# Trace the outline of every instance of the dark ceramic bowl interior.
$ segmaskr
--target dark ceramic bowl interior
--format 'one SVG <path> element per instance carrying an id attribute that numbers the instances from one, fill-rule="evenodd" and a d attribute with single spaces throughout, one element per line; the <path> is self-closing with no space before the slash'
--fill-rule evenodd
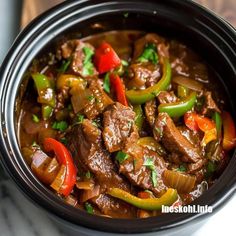
<path id="1" fill-rule="evenodd" d="M 21 82 L 25 71 L 36 56 L 46 50 L 53 43 L 62 37 L 72 38 L 79 37 L 79 38 L 111 30 L 140 30 L 148 32 L 155 32 L 164 36 L 177 39 L 185 43 L 199 53 L 209 65 L 217 73 L 220 85 L 227 95 L 228 106 L 235 118 L 236 95 L 235 91 L 236 85 L 236 37 L 235 30 L 223 20 L 192 2 L 172 0 L 164 1 L 151 0 L 141 1 L 134 0 L 120 1 L 90 0 L 88 1 L 67 1 L 42 15 L 31 23 L 18 37 L 2 65 L 0 74 L 1 80 L 0 92 L 1 96 L 1 134 L 1 159 L 3 165 L 11 177 L 25 194 L 33 202 L 64 221 L 96 230 L 121 233 L 139 233 L 164 230 L 192 223 L 194 219 L 203 219 L 208 214 L 164 214 L 157 218 L 125 220 L 112 219 L 90 215 L 85 212 L 67 205 L 54 194 L 40 183 L 31 172 L 24 160 L 19 149 L 17 138 L 17 116 L 15 108 L 21 94 Z M 233 153 L 231 160 L 224 172 L 212 187 L 192 204 L 213 206 L 213 213 L 225 203 L 235 190 L 236 170 L 236 157 Z"/>

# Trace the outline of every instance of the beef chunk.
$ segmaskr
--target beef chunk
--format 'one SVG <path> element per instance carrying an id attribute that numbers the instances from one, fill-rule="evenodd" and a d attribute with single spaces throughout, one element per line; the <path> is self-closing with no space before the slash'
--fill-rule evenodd
<path id="1" fill-rule="evenodd" d="M 145 114 L 148 122 L 151 127 L 153 127 L 156 117 L 157 113 L 157 104 L 156 99 L 153 99 L 153 100 L 146 102 L 144 108 Z"/>
<path id="2" fill-rule="evenodd" d="M 136 128 L 134 124 L 135 114 L 132 110 L 132 109 L 117 102 L 107 107 L 106 111 L 103 114 L 103 137 L 105 144 L 106 147 L 109 152 L 114 152 L 122 149 L 127 140 L 133 132 L 137 134 Z"/>
<path id="3" fill-rule="evenodd" d="M 220 113 L 220 110 L 216 104 L 213 98 L 212 97 L 212 93 L 210 91 L 206 91 L 204 94 L 205 102 L 202 112 L 203 115 L 207 114 L 212 111 L 215 111 Z"/>
<path id="4" fill-rule="evenodd" d="M 81 169 L 85 172 L 89 170 L 94 175 L 97 182 L 100 186 L 101 195 L 93 199 L 92 200 L 104 214 L 113 211 L 119 212 L 121 211 L 127 212 L 130 210 L 130 206 L 123 204 L 123 202 L 116 200 L 109 196 L 105 195 L 106 190 L 110 188 L 115 187 L 120 188 L 126 191 L 130 192 L 131 190 L 130 184 L 125 180 L 117 173 L 115 165 L 112 160 L 108 153 L 102 146 L 102 142 L 101 131 L 95 126 L 94 126 L 90 120 L 85 119 L 82 124 L 73 127 L 71 131 L 67 136 L 68 140 L 68 148 L 71 152 L 74 159 L 79 169 Z M 104 203 L 106 207 L 104 209 Z M 130 214 L 133 214 L 132 210 Z"/>
<path id="5" fill-rule="evenodd" d="M 105 93 L 102 87 L 101 82 L 100 80 L 92 80 L 90 83 L 89 88 L 91 92 L 91 97 L 85 107 L 84 110 L 85 115 L 90 119 L 92 119 L 94 118 L 101 113 L 102 113 L 107 106 L 113 103 L 112 99 Z"/>
<path id="6" fill-rule="evenodd" d="M 108 195 L 104 194 L 100 194 L 99 196 L 92 199 L 91 198 L 91 202 L 97 206 L 104 215 L 106 215 L 110 216 L 114 218 L 132 218 L 136 216 L 136 209 L 130 205 L 129 205 L 123 201 L 114 198 Z"/>
<path id="7" fill-rule="evenodd" d="M 153 151 L 146 148 L 142 147 L 131 141 L 131 142 L 128 141 L 123 151 L 128 154 L 128 158 L 120 164 L 119 172 L 126 176 L 132 184 L 139 187 L 143 189 L 148 189 L 154 192 L 158 197 L 165 191 L 166 187 L 163 182 L 162 177 L 162 172 L 166 169 L 167 165 L 163 158 Z M 157 182 L 156 187 L 152 177 L 152 171 L 154 171 L 157 175 L 155 178 Z M 153 163 L 153 167 L 148 166 L 146 165 L 148 161 Z"/>
<path id="8" fill-rule="evenodd" d="M 161 76 L 161 71 L 160 66 L 159 64 L 155 65 L 153 63 L 149 62 L 142 62 L 138 63 L 137 60 L 143 52 L 146 45 L 149 43 L 156 45 L 157 53 L 159 57 L 169 57 L 168 48 L 168 46 L 163 38 L 155 34 L 148 34 L 143 37 L 139 39 L 135 42 L 134 49 L 133 62 L 129 68 L 129 73 L 128 73 L 130 80 L 128 84 L 128 88 L 136 88 L 143 89 L 152 86 L 157 83 Z"/>
<path id="9" fill-rule="evenodd" d="M 94 50 L 94 48 L 91 44 L 82 42 L 83 41 L 77 40 L 69 40 L 67 41 L 61 45 L 60 52 L 61 50 L 61 56 L 66 59 L 72 58 L 71 67 L 72 70 L 76 73 L 82 76 L 86 76 L 86 74 L 84 71 L 84 61 L 85 57 L 84 48 L 86 47 L 92 50 Z M 97 75 L 98 73 L 94 67 L 93 68 L 93 75 Z"/>
<path id="10" fill-rule="evenodd" d="M 165 91 L 162 91 L 158 96 L 158 100 L 161 104 L 168 103 L 172 103 L 177 101 L 178 99 L 174 93 L 173 91 L 169 92 Z"/>
<path id="11" fill-rule="evenodd" d="M 166 149 L 170 152 L 172 152 L 178 154 L 184 162 L 190 163 L 189 170 L 190 171 L 192 172 L 199 169 L 204 163 L 202 160 L 202 155 L 201 150 L 197 147 L 196 147 L 184 136 L 181 133 L 167 113 L 159 113 L 159 114 L 155 122 L 154 129 L 154 136 L 156 140 L 161 141 Z"/>
<path id="12" fill-rule="evenodd" d="M 106 189 L 112 187 L 118 187 L 129 191 L 129 185 L 117 174 L 115 166 L 110 157 L 108 152 L 102 148 L 102 142 L 101 131 L 95 126 L 94 126 L 90 120 L 85 119 L 81 125 L 74 126 L 70 134 L 68 134 L 68 147 L 71 152 L 73 157 L 74 157 L 77 164 L 86 170 L 90 170 L 97 178 L 99 183 L 101 183 L 101 187 Z"/>
<path id="13" fill-rule="evenodd" d="M 153 85 L 157 83 L 161 76 L 160 67 L 160 65 L 155 65 L 152 63 L 147 62 L 145 63 L 137 63 L 131 64 L 131 66 L 129 68 L 128 75 L 130 79 L 129 80 L 128 84 L 128 88 L 134 88 L 143 89 Z"/>
<path id="14" fill-rule="evenodd" d="M 112 99 L 105 93 L 102 87 L 102 82 L 98 79 L 93 78 L 89 83 L 89 87 L 85 89 L 81 90 L 80 88 L 74 88 L 73 95 L 72 94 L 71 100 L 73 107 L 74 112 L 77 113 L 81 111 L 88 117 L 86 118 L 92 119 L 96 118 L 100 113 L 102 113 L 107 106 L 113 103 Z M 79 92 L 80 96 L 77 96 Z"/>

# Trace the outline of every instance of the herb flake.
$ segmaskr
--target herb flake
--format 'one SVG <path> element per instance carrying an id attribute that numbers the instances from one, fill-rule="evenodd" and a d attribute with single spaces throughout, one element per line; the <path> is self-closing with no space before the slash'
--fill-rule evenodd
<path id="1" fill-rule="evenodd" d="M 110 73 L 106 73 L 104 80 L 103 88 L 105 92 L 110 93 Z"/>
<path id="2" fill-rule="evenodd" d="M 32 115 L 32 119 L 35 123 L 39 123 L 40 121 L 39 117 L 37 115 L 33 114 Z"/>
<path id="3" fill-rule="evenodd" d="M 66 130 L 68 127 L 68 125 L 66 121 L 61 121 L 57 122 L 54 122 L 52 126 L 53 129 L 58 130 L 62 132 Z"/>
<path id="4" fill-rule="evenodd" d="M 92 95 L 88 95 L 90 96 L 87 96 L 87 100 L 91 102 L 92 101 L 96 98 Z"/>
<path id="5" fill-rule="evenodd" d="M 147 158 L 144 163 L 143 165 L 150 169 L 151 171 L 151 178 L 153 186 L 154 187 L 158 186 L 157 185 L 157 173 L 155 169 L 154 160 L 151 158 Z"/>
<path id="6" fill-rule="evenodd" d="M 143 165 L 147 167 L 151 170 L 154 170 L 155 169 L 154 162 L 152 158 L 147 158 L 144 163 Z"/>
<path id="7" fill-rule="evenodd" d="M 178 169 L 177 167 L 177 171 L 182 172 L 186 172 L 186 167 L 184 165 L 180 165 Z"/>
<path id="8" fill-rule="evenodd" d="M 86 213 L 93 214 L 94 214 L 94 210 L 91 204 L 87 202 L 86 202 L 84 206 L 86 211 L 88 212 Z"/>
<path id="9" fill-rule="evenodd" d="M 77 119 L 77 123 L 81 124 L 82 122 L 83 124 L 84 116 L 85 115 L 78 114 Z"/>
<path id="10" fill-rule="evenodd" d="M 94 55 L 94 51 L 89 47 L 85 47 L 83 48 L 83 52 L 85 56 L 85 57 L 83 61 L 83 69 L 82 73 L 84 76 L 93 75 L 94 71 L 94 66 L 92 62 L 92 56 Z"/>
<path id="11" fill-rule="evenodd" d="M 152 170 L 151 173 L 151 177 L 153 185 L 153 187 L 157 187 L 157 174 L 156 170 Z"/>
<path id="12" fill-rule="evenodd" d="M 90 171 L 88 171 L 85 173 L 85 177 L 88 179 L 92 178 L 90 177 L 92 176 Z"/>
<path id="13" fill-rule="evenodd" d="M 158 58 L 156 45 L 153 43 L 147 43 L 145 46 L 145 47 L 143 52 L 137 60 L 139 62 L 147 62 L 149 61 L 156 65 L 157 64 L 159 59 Z"/>
<path id="14" fill-rule="evenodd" d="M 122 59 L 121 62 L 122 65 L 124 66 L 128 66 L 129 65 L 128 61 Z"/>
<path id="15" fill-rule="evenodd" d="M 67 143 L 68 145 L 68 140 L 64 137 L 63 136 L 60 140 L 60 142 L 66 145 Z"/>
<path id="16" fill-rule="evenodd" d="M 62 65 L 61 66 L 58 70 L 59 73 L 65 73 L 67 70 L 71 62 L 71 59 L 67 59 L 69 60 L 64 60 L 62 61 Z"/>
<path id="17" fill-rule="evenodd" d="M 129 156 L 127 156 L 129 155 L 121 151 L 119 151 L 116 155 L 115 159 L 120 163 L 118 164 L 122 164 L 126 159 L 128 159 Z"/>

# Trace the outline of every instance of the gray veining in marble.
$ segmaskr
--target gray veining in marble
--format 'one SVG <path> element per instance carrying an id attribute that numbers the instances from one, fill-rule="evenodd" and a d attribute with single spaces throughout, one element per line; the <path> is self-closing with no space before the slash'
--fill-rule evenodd
<path id="1" fill-rule="evenodd" d="M 46 235 L 55 236 L 65 236 L 54 224 L 47 215 L 47 214 L 36 207 L 30 202 L 22 194 L 9 179 L 3 178 L 0 181 L 0 236 L 48 236 Z"/>

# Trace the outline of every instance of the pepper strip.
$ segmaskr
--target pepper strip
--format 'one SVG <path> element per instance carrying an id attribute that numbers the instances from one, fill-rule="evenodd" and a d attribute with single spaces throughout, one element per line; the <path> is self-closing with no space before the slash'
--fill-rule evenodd
<path id="1" fill-rule="evenodd" d="M 125 88 L 123 83 L 122 82 L 121 78 L 116 74 L 112 73 L 111 75 L 110 73 L 110 82 L 115 91 L 118 102 L 119 102 L 125 106 L 128 106 L 128 102 L 125 95 Z"/>
<path id="2" fill-rule="evenodd" d="M 39 73 L 31 74 L 34 81 L 35 85 L 37 89 L 38 95 L 38 102 L 42 104 L 42 115 L 44 120 L 47 120 L 52 114 L 53 108 L 55 107 L 56 103 L 55 92 L 48 77 L 44 75 Z"/>
<path id="3" fill-rule="evenodd" d="M 159 81 L 159 82 L 154 85 L 147 88 L 148 89 L 140 90 L 130 90 L 126 91 L 126 96 L 131 103 L 134 104 L 142 104 L 153 99 L 154 98 L 162 91 L 166 90 L 170 84 L 171 80 L 171 66 L 168 59 L 164 57 L 163 62 L 163 73 L 162 77 Z"/>
<path id="4" fill-rule="evenodd" d="M 196 92 L 191 92 L 189 96 L 182 100 L 178 102 L 162 104 L 161 103 L 158 107 L 158 111 L 161 112 L 165 112 L 171 117 L 179 117 L 183 115 L 190 110 L 191 110 L 194 105 L 196 101 Z"/>
<path id="5" fill-rule="evenodd" d="M 71 192 L 76 182 L 77 169 L 76 168 L 74 164 L 73 159 L 71 155 L 67 149 L 63 144 L 52 138 L 46 138 L 44 141 L 44 147 L 45 151 L 49 152 L 52 151 L 55 153 L 56 158 L 61 165 L 65 165 L 66 169 L 66 172 L 64 181 L 59 191 L 59 193 L 65 195 L 63 196 L 68 196 Z"/>
<path id="6" fill-rule="evenodd" d="M 162 205 L 169 206 L 173 204 L 177 199 L 178 197 L 177 191 L 174 189 L 170 188 L 159 198 L 149 198 L 145 199 L 139 198 L 121 189 L 117 188 L 112 188 L 108 190 L 107 194 L 108 194 L 116 198 L 118 198 L 138 208 L 146 210 L 161 210 L 162 206 Z"/>
<path id="7" fill-rule="evenodd" d="M 218 139 L 221 139 L 222 135 L 222 120 L 221 116 L 218 112 L 214 112 L 213 116 L 212 117 L 212 118 L 215 122 L 216 126 L 217 134 Z"/>

